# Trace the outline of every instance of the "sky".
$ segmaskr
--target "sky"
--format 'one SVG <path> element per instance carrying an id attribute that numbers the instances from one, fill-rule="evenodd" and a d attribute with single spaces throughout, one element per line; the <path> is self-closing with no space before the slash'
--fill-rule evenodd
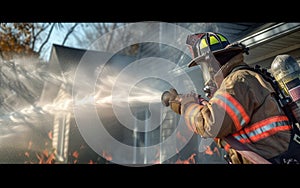
<path id="1" fill-rule="evenodd" d="M 52 45 L 55 44 L 61 45 L 68 31 L 75 23 L 60 23 L 64 26 L 62 27 L 55 27 L 53 30 L 48 42 L 44 47 L 41 53 L 42 60 L 43 59 L 47 61 L 49 60 L 51 51 Z M 77 42 L 73 34 L 71 34 L 68 38 L 65 44 L 65 46 L 72 47 L 80 47 Z M 77 35 L 83 34 L 82 33 L 83 31 L 81 26 L 77 26 L 73 32 L 74 33 Z M 50 27 L 43 33 L 42 39 L 43 38 L 44 41 L 46 38 L 46 34 L 48 34 Z M 43 41 L 37 41 L 36 47 L 40 47 Z"/>

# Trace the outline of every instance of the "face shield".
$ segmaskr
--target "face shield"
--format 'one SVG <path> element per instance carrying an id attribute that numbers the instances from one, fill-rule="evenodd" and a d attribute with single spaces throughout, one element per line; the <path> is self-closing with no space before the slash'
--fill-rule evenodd
<path id="1" fill-rule="evenodd" d="M 208 47 L 205 53 L 204 58 L 199 59 L 195 59 L 196 64 L 199 65 L 200 68 L 202 73 L 205 89 L 204 90 L 206 93 L 208 98 L 210 98 L 214 93 L 217 89 L 217 85 L 215 80 L 215 76 L 218 71 L 219 71 L 221 67 L 220 64 L 211 51 Z"/>
<path id="2" fill-rule="evenodd" d="M 211 52 L 212 51 L 209 51 L 206 58 L 203 60 L 197 62 L 197 65 L 199 65 L 203 75 L 204 83 L 205 85 L 212 81 L 215 82 L 214 78 L 215 74 L 219 71 L 220 67 L 220 65 L 216 58 L 214 56 Z"/>

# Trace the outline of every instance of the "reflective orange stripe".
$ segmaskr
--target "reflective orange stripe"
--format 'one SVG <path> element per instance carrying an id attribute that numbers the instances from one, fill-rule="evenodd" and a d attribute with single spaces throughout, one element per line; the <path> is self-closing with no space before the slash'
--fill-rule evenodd
<path id="1" fill-rule="evenodd" d="M 241 104 L 233 97 L 229 94 L 227 93 L 223 93 L 215 96 L 211 101 L 215 101 L 215 103 L 222 107 L 228 114 L 232 119 L 237 130 L 241 130 L 243 126 L 244 126 L 250 122 L 250 118 Z"/>
<path id="2" fill-rule="evenodd" d="M 228 152 L 231 147 L 227 142 L 225 146 L 223 146 L 225 151 Z"/>
<path id="3" fill-rule="evenodd" d="M 268 137 L 281 131 L 287 131 L 292 129 L 292 127 L 286 116 L 274 116 L 258 122 L 232 135 L 236 138 L 236 139 L 242 143 L 245 143 L 256 142 L 264 138 Z"/>
<path id="4" fill-rule="evenodd" d="M 240 130 L 242 128 L 239 120 L 237 116 L 234 111 L 230 108 L 225 107 L 227 106 L 226 103 L 220 100 L 219 99 L 216 103 L 224 109 L 225 109 L 225 110 L 232 119 L 237 130 Z"/>

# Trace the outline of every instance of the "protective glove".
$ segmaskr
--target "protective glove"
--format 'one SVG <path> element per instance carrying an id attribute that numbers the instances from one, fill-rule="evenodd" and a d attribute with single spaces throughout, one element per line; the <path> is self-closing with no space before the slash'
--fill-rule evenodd
<path id="1" fill-rule="evenodd" d="M 181 112 L 184 113 L 189 104 L 194 103 L 200 104 L 199 103 L 199 95 L 195 93 L 191 93 L 189 94 L 183 94 L 181 97 Z"/>
<path id="2" fill-rule="evenodd" d="M 207 103 L 207 101 L 198 94 L 194 93 L 186 94 L 178 94 L 176 90 L 173 88 L 172 87 L 169 91 L 171 96 L 169 101 L 170 107 L 172 110 L 178 114 L 182 114 L 182 109 L 186 109 L 181 107 L 185 106 L 186 108 L 187 104 L 194 102 L 202 105 L 206 105 Z"/>
<path id="3" fill-rule="evenodd" d="M 172 88 L 168 91 L 170 92 L 170 97 L 169 101 L 170 107 L 175 113 L 180 114 L 181 114 L 181 104 L 180 99 L 181 101 L 180 97 L 177 92 L 174 88 Z"/>
<path id="4" fill-rule="evenodd" d="M 230 161 L 231 161 L 232 164 L 254 164 L 246 158 L 244 157 L 239 153 L 235 150 L 231 148 L 230 148 L 228 152 L 228 156 Z"/>
<path id="5" fill-rule="evenodd" d="M 169 102 L 170 103 L 170 107 L 175 113 L 180 114 L 181 114 L 181 104 L 178 100 L 174 100 Z"/>

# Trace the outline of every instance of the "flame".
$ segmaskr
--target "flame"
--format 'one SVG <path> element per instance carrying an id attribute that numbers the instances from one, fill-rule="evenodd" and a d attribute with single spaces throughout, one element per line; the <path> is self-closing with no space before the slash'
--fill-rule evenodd
<path id="1" fill-rule="evenodd" d="M 151 162 L 151 164 L 161 164 L 160 160 L 158 159 L 156 160 Z"/>
<path id="2" fill-rule="evenodd" d="M 149 162 L 152 164 L 161 164 L 160 157 L 160 149 L 158 148 L 156 148 L 155 159 L 155 160 Z"/>
<path id="3" fill-rule="evenodd" d="M 38 164 L 53 164 L 55 160 L 55 156 L 53 152 L 51 153 L 48 152 L 48 150 L 46 150 L 42 151 L 41 153 L 38 153 L 37 151 L 36 156 L 38 160 Z"/>
<path id="4" fill-rule="evenodd" d="M 112 160 L 112 156 L 105 151 L 104 152 L 103 150 L 102 155 L 107 161 L 111 161 Z"/>
<path id="5" fill-rule="evenodd" d="M 94 164 L 96 163 L 91 160 L 89 160 L 88 164 Z"/>
<path id="6" fill-rule="evenodd" d="M 79 155 L 78 151 L 74 151 L 72 154 L 73 157 L 77 159 L 79 156 Z"/>
<path id="7" fill-rule="evenodd" d="M 29 152 L 25 152 L 24 154 L 28 159 L 30 155 Z"/>
<path id="8" fill-rule="evenodd" d="M 221 155 L 219 150 L 218 147 L 214 147 L 213 151 L 215 152 L 213 153 L 217 153 L 217 154 L 220 158 Z"/>
<path id="9" fill-rule="evenodd" d="M 183 136 L 182 136 L 180 132 L 177 132 L 176 137 L 181 141 L 184 143 L 188 142 L 187 141 L 187 139 Z"/>
<path id="10" fill-rule="evenodd" d="M 32 146 L 32 141 L 30 141 L 29 140 L 27 149 L 30 150 Z"/>
<path id="11" fill-rule="evenodd" d="M 52 140 L 53 138 L 53 132 L 51 131 L 49 131 L 48 134 L 49 139 Z"/>
<path id="12" fill-rule="evenodd" d="M 195 158 L 196 154 L 194 152 L 188 159 L 184 160 L 179 159 L 174 163 L 177 164 L 195 164 L 196 163 Z"/>
<path id="13" fill-rule="evenodd" d="M 212 155 L 213 155 L 213 151 L 212 151 L 210 146 L 204 146 L 206 147 L 205 154 Z"/>

